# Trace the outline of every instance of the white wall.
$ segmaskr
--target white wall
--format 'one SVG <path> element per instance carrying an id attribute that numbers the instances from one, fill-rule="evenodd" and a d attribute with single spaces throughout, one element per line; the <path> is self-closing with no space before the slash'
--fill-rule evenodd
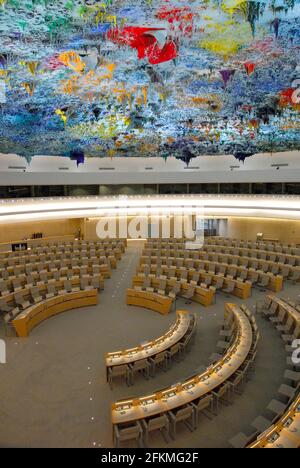
<path id="1" fill-rule="evenodd" d="M 29 165 L 24 158 L 13 155 L 0 155 L 0 185 L 41 185 L 130 184 L 183 183 L 231 183 L 236 182 L 240 183 L 255 182 L 300 182 L 300 152 L 295 152 L 290 153 L 260 154 L 247 159 L 244 163 L 238 161 L 232 156 L 201 156 L 191 161 L 190 168 L 186 168 L 183 162 L 174 158 L 169 158 L 166 163 L 162 158 L 115 158 L 87 159 L 86 163 L 77 168 L 75 162 L 66 158 L 51 156 L 35 156 Z M 276 169 L 278 164 L 288 164 L 287 167 Z M 59 168 L 69 168 L 63 171 Z M 19 169 L 12 169 L 12 167 L 19 167 Z"/>

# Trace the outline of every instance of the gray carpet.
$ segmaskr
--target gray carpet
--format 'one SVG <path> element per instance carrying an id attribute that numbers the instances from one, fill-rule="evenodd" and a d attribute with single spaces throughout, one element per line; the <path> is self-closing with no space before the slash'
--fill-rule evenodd
<path id="1" fill-rule="evenodd" d="M 207 308 L 195 304 L 187 305 L 180 299 L 176 308 L 185 308 L 197 313 L 199 320 L 196 342 L 183 362 L 174 364 L 171 370 L 166 373 L 159 373 L 156 378 L 148 381 L 138 376 L 134 387 L 128 388 L 124 381 L 116 382 L 112 392 L 109 388 L 105 376 L 104 353 L 130 347 L 161 335 L 175 319 L 175 312 L 165 317 L 151 311 L 125 305 L 125 289 L 131 285 L 132 277 L 135 273 L 143 242 L 129 242 L 128 248 L 111 279 L 105 281 L 105 291 L 101 293 L 99 306 L 66 312 L 43 323 L 35 329 L 27 339 L 7 339 L 7 364 L 0 367 L 0 447 L 112 447 L 112 435 L 110 409 L 111 403 L 118 399 L 145 394 L 179 381 L 193 373 L 194 369 L 207 363 L 209 357 L 215 350 L 226 301 L 241 303 L 237 298 L 218 295 L 217 304 Z M 176 442 L 169 443 L 168 447 L 229 447 L 228 440 L 239 431 L 249 432 L 251 423 L 258 415 L 263 413 L 270 400 L 276 397 L 278 388 L 283 380 L 286 358 L 283 343 L 271 324 L 258 317 L 258 325 L 262 336 L 256 366 L 256 371 L 251 381 L 247 383 L 243 395 L 235 398 L 233 405 L 221 408 L 220 414 L 210 419 L 201 416 L 199 429 L 191 434 L 185 426 L 179 427 Z M 295 298 L 299 293 L 299 287 L 287 284 L 281 296 Z M 159 434 L 151 439 L 151 447 L 166 447 L 164 440 Z M 265 296 L 256 290 L 247 302 L 250 307 Z"/>

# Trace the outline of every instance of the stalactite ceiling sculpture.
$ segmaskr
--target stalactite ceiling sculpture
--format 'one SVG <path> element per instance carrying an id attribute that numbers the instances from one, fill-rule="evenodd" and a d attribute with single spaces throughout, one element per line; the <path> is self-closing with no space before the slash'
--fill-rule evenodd
<path id="1" fill-rule="evenodd" d="M 214 154 L 232 154 L 241 161 L 256 153 L 299 149 L 300 71 L 300 0 L 206 0 L 201 1 L 145 0 L 85 0 L 0 0 L 0 153 L 16 153 L 29 159 L 35 155 L 64 155 L 82 164 L 87 157 L 178 157 L 188 164 L 194 156 Z"/>

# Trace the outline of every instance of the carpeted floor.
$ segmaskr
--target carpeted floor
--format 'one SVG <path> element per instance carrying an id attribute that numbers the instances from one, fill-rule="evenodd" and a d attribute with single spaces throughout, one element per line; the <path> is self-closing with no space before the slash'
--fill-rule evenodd
<path id="1" fill-rule="evenodd" d="M 174 364 L 171 370 L 148 381 L 138 377 L 134 386 L 129 389 L 123 381 L 117 382 L 112 392 L 106 382 L 104 359 L 105 352 L 127 348 L 161 335 L 175 319 L 175 312 L 165 318 L 154 312 L 139 308 L 125 306 L 125 292 L 136 270 L 143 242 L 129 242 L 127 250 L 111 279 L 105 281 L 105 291 L 101 293 L 99 306 L 66 312 L 45 322 L 35 329 L 27 339 L 7 338 L 7 364 L 0 367 L 0 447 L 112 447 L 112 433 L 110 411 L 111 403 L 118 399 L 145 394 L 179 381 L 188 376 L 199 366 L 207 364 L 209 356 L 215 351 L 225 302 L 242 302 L 236 298 L 218 295 L 217 304 L 207 308 L 196 304 L 186 305 L 182 299 L 178 301 L 177 308 L 185 308 L 198 314 L 199 320 L 196 341 L 190 352 L 182 362 Z M 176 442 L 169 443 L 168 447 L 229 447 L 228 440 L 239 431 L 249 432 L 251 422 L 264 411 L 270 400 L 276 398 L 278 386 L 282 383 L 286 357 L 283 344 L 278 334 L 269 322 L 257 317 L 258 325 L 262 336 L 254 376 L 246 386 L 242 396 L 236 397 L 233 405 L 221 408 L 220 414 L 209 419 L 205 416 L 201 417 L 199 429 L 191 434 L 185 426 L 179 427 Z M 287 284 L 280 296 L 295 298 L 299 295 L 299 287 Z M 151 439 L 151 447 L 166 447 L 164 439 L 159 434 Z M 255 291 L 247 303 L 251 307 L 255 306 L 257 300 L 262 300 L 265 294 Z M 0 333 L 3 338 L 3 328 Z"/>

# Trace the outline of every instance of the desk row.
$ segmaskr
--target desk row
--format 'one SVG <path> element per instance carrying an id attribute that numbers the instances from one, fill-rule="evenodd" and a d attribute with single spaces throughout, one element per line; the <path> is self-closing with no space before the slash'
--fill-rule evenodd
<path id="1" fill-rule="evenodd" d="M 160 266 L 156 266 L 155 264 L 149 264 L 147 259 L 143 257 L 141 260 L 147 262 L 146 264 L 142 264 L 138 270 L 140 272 L 146 274 L 165 275 L 170 278 L 174 277 L 187 280 L 194 281 L 198 284 L 201 279 L 201 274 L 217 275 L 242 282 L 250 282 L 251 284 L 277 292 L 281 290 L 283 286 L 283 277 L 269 272 L 265 273 L 260 270 L 248 269 L 244 267 L 237 267 L 225 264 L 220 264 L 213 262 L 200 262 L 194 261 L 193 266 L 189 262 L 189 267 L 168 267 L 164 265 Z"/>
<path id="2" fill-rule="evenodd" d="M 26 274 L 7 280 L 0 280 L 0 296 L 3 297 L 11 293 L 27 287 L 28 288 L 55 281 L 72 280 L 76 278 L 80 278 L 91 275 L 94 276 L 101 276 L 101 284 L 104 288 L 104 280 L 107 276 L 108 271 L 105 265 L 101 266 L 94 266 L 90 268 L 84 267 L 77 269 L 78 268 L 70 269 L 61 269 L 49 272 L 41 271 L 43 272 L 33 272 L 30 274 Z"/>
<path id="3" fill-rule="evenodd" d="M 244 312 L 237 306 L 233 304 L 226 304 L 225 321 L 229 323 L 235 322 L 234 333 L 231 343 L 223 356 L 216 362 L 203 371 L 197 372 L 192 376 L 182 382 L 178 383 L 149 395 L 132 399 L 121 400 L 112 405 L 112 421 L 115 446 L 118 446 L 123 437 L 126 438 L 129 429 L 133 432 L 142 427 L 148 435 L 149 430 L 170 428 L 171 437 L 176 438 L 176 426 L 181 422 L 187 422 L 191 430 L 196 429 L 199 415 L 205 408 L 218 409 L 219 403 L 233 392 L 237 385 L 240 385 L 244 378 L 243 367 L 247 362 L 249 366 L 256 352 L 257 342 L 252 327 L 252 323 Z M 144 432 L 141 437 L 145 436 Z"/>

